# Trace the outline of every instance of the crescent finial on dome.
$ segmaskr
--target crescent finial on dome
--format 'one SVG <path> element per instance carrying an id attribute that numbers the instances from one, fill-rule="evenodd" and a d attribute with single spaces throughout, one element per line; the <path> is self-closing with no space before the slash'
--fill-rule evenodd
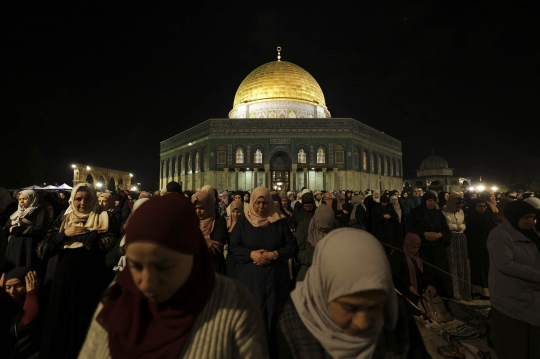
<path id="1" fill-rule="evenodd" d="M 281 47 L 279 46 L 277 48 L 278 54 L 277 58 L 279 62 L 281 58 L 280 51 L 281 53 Z"/>

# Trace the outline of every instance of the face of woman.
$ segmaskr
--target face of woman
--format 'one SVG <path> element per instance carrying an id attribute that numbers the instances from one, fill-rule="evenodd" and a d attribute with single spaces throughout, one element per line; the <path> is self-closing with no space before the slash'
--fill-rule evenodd
<path id="1" fill-rule="evenodd" d="M 263 197 L 261 195 L 254 203 L 254 207 L 253 207 L 255 211 L 258 215 L 263 217 L 266 216 L 268 209 L 269 204 L 267 200 Z"/>
<path id="2" fill-rule="evenodd" d="M 391 200 L 392 204 L 397 205 L 398 203 L 398 199 L 396 198 L 392 198 Z"/>
<path id="3" fill-rule="evenodd" d="M 285 198 L 282 198 L 281 200 L 281 204 L 284 209 L 285 207 L 285 209 L 289 207 L 289 200 Z"/>
<path id="4" fill-rule="evenodd" d="M 78 212 L 85 213 L 89 213 L 94 205 L 95 201 L 93 197 L 89 192 L 83 191 L 78 191 L 75 195 L 73 201 L 73 205 Z"/>
<path id="5" fill-rule="evenodd" d="M 289 195 L 289 199 L 291 202 L 295 200 L 294 196 L 295 195 L 291 194 Z"/>
<path id="6" fill-rule="evenodd" d="M 342 329 L 344 333 L 353 336 L 361 336 L 373 326 L 380 318 L 386 302 L 386 295 L 383 291 L 377 290 L 373 290 L 340 297 L 328 303 L 327 307 L 330 318 Z"/>
<path id="7" fill-rule="evenodd" d="M 209 213 L 207 213 L 207 211 L 202 205 L 197 203 L 197 204 L 194 205 L 196 214 L 199 218 L 199 220 L 203 220 L 209 217 Z"/>
<path id="8" fill-rule="evenodd" d="M 420 192 L 418 188 L 415 188 L 413 191 L 413 195 L 414 197 L 418 197 L 420 196 Z"/>
<path id="9" fill-rule="evenodd" d="M 4 286 L 7 293 L 14 299 L 18 302 L 21 300 L 26 293 L 26 289 L 25 284 L 20 281 L 19 279 L 15 278 L 14 278 L 7 281 L 6 281 Z"/>
<path id="10" fill-rule="evenodd" d="M 481 214 L 486 212 L 487 207 L 486 203 L 478 203 L 475 208 L 475 209 L 478 213 L 482 213 Z"/>
<path id="11" fill-rule="evenodd" d="M 464 204 L 462 203 L 458 204 L 456 204 L 453 209 L 454 213 L 456 213 L 462 210 L 464 206 Z"/>
<path id="12" fill-rule="evenodd" d="M 520 219 L 518 223 L 519 228 L 525 230 L 529 230 L 535 227 L 536 221 L 536 215 L 533 213 L 525 215 L 521 218 Z"/>
<path id="13" fill-rule="evenodd" d="M 236 194 L 234 197 L 234 200 L 238 200 L 240 201 L 242 200 L 242 196 L 240 194 Z"/>
<path id="14" fill-rule="evenodd" d="M 20 195 L 18 198 L 19 202 L 19 205 L 23 208 L 28 208 L 30 203 L 29 199 Z"/>
<path id="15" fill-rule="evenodd" d="M 389 202 L 380 202 L 380 205 L 384 207 L 386 207 L 388 203 Z"/>
<path id="16" fill-rule="evenodd" d="M 428 199 L 426 202 L 426 207 L 431 210 L 436 208 L 437 206 L 437 202 L 433 199 Z"/>
<path id="17" fill-rule="evenodd" d="M 402 196 L 405 198 L 408 198 L 409 194 L 408 192 L 404 192 Z"/>
<path id="18" fill-rule="evenodd" d="M 445 193 L 444 195 L 444 199 L 447 201 L 449 198 L 449 193 Z"/>
<path id="19" fill-rule="evenodd" d="M 489 197 L 489 201 L 491 202 L 495 202 L 496 200 L 496 198 L 494 194 L 491 194 Z"/>
<path id="20" fill-rule="evenodd" d="M 163 302 L 171 298 L 186 282 L 191 272 L 193 265 L 193 255 L 176 252 L 156 243 L 146 242 L 136 242 L 128 245 L 126 251 L 127 262 L 135 284 L 145 297 L 156 302 Z"/>
<path id="21" fill-rule="evenodd" d="M 100 197 L 99 199 L 98 197 L 98 202 L 101 209 L 105 211 L 109 209 L 109 203 L 107 199 L 105 198 Z"/>
<path id="22" fill-rule="evenodd" d="M 415 244 L 413 245 L 408 247 L 408 252 L 412 255 L 416 255 L 418 252 L 421 245 L 419 244 Z"/>
<path id="23" fill-rule="evenodd" d="M 341 205 L 345 204 L 346 199 L 345 201 L 345 199 L 340 199 L 339 201 Z"/>
<path id="24" fill-rule="evenodd" d="M 474 194 L 471 194 L 470 198 L 472 199 L 476 199 L 477 198 L 477 194 L 476 193 L 472 193 Z"/>
<path id="25" fill-rule="evenodd" d="M 237 220 L 241 214 L 240 210 L 236 208 L 231 211 L 231 215 L 234 220 Z"/>
<path id="26" fill-rule="evenodd" d="M 379 192 L 375 192 L 373 195 L 375 199 L 377 199 L 381 197 L 381 194 Z"/>
<path id="27" fill-rule="evenodd" d="M 249 194 L 245 194 L 244 196 L 244 200 L 245 202 L 249 202 L 250 195 Z"/>

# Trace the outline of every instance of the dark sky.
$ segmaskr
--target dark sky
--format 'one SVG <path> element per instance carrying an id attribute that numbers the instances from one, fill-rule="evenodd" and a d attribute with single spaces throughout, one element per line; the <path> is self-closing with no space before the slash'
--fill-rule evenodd
<path id="1" fill-rule="evenodd" d="M 539 84 L 539 25 L 536 2 L 480 1 L 374 1 L 372 5 L 336 6 L 329 2 L 274 2 L 267 7 L 258 2 L 233 1 L 186 6 L 184 1 L 161 5 L 151 1 L 134 1 L 129 6 L 115 5 L 97 6 L 92 2 L 14 2 L 1 4 L 2 118 L 0 153 L 0 185 L 14 187 L 43 182 L 72 183 L 71 163 L 75 161 L 134 172 L 136 182 L 151 183 L 159 177 L 159 142 L 210 118 L 226 118 L 232 106 L 235 93 L 242 80 L 255 68 L 276 58 L 276 46 L 282 46 L 282 60 L 293 62 L 310 72 L 320 84 L 333 117 L 352 117 L 402 141 L 405 176 L 412 176 L 432 150 L 447 159 L 456 174 L 505 184 L 528 180 L 539 173 L 538 120 Z"/>

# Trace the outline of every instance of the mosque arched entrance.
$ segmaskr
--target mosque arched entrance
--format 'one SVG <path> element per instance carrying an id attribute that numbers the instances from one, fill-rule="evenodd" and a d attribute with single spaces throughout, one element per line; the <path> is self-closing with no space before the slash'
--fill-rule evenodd
<path id="1" fill-rule="evenodd" d="M 94 179 L 93 175 L 89 173 L 86 177 L 86 182 L 92 184 L 94 183 Z"/>
<path id="2" fill-rule="evenodd" d="M 291 188 L 290 185 L 290 174 L 292 166 L 292 160 L 290 156 L 286 153 L 280 151 L 273 154 L 270 160 L 271 182 L 271 188 L 275 190 L 279 191 Z"/>

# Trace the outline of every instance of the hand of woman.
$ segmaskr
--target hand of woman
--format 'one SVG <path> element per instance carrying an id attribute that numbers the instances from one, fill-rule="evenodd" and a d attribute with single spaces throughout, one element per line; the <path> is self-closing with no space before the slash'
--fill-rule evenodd
<path id="1" fill-rule="evenodd" d="M 64 230 L 65 235 L 68 237 L 75 237 L 81 235 L 87 234 L 88 232 L 88 230 L 86 228 L 78 226 L 73 226 Z"/>
<path id="2" fill-rule="evenodd" d="M 260 250 L 252 251 L 250 255 L 251 258 L 255 264 L 264 266 L 270 264 L 270 260 L 267 258 L 266 254 L 266 250 L 262 249 Z"/>
<path id="3" fill-rule="evenodd" d="M 421 297 L 420 296 L 420 295 L 415 287 L 411 285 L 409 288 L 409 291 L 417 296 Z"/>
<path id="4" fill-rule="evenodd" d="M 460 225 L 458 223 L 456 226 L 457 231 L 460 232 L 462 231 L 462 229 Z"/>
<path id="5" fill-rule="evenodd" d="M 391 215 L 387 214 L 384 214 L 383 217 L 388 220 L 389 219 L 391 218 Z"/>
<path id="6" fill-rule="evenodd" d="M 425 232 L 424 234 L 424 238 L 429 241 L 433 241 L 437 240 L 438 237 L 436 232 Z"/>
<path id="7" fill-rule="evenodd" d="M 31 271 L 25 276 L 26 284 L 26 289 L 27 293 L 31 291 L 31 290 L 38 289 L 39 287 L 39 280 L 35 271 Z"/>
<path id="8" fill-rule="evenodd" d="M 437 295 L 437 291 L 436 288 L 430 285 L 429 285 L 426 290 L 430 295 L 431 297 L 435 297 Z"/>
<path id="9" fill-rule="evenodd" d="M 211 253 L 214 254 L 221 253 L 223 250 L 223 244 L 217 241 L 211 240 L 213 239 L 207 238 L 209 239 L 205 239 L 208 247 Z"/>

